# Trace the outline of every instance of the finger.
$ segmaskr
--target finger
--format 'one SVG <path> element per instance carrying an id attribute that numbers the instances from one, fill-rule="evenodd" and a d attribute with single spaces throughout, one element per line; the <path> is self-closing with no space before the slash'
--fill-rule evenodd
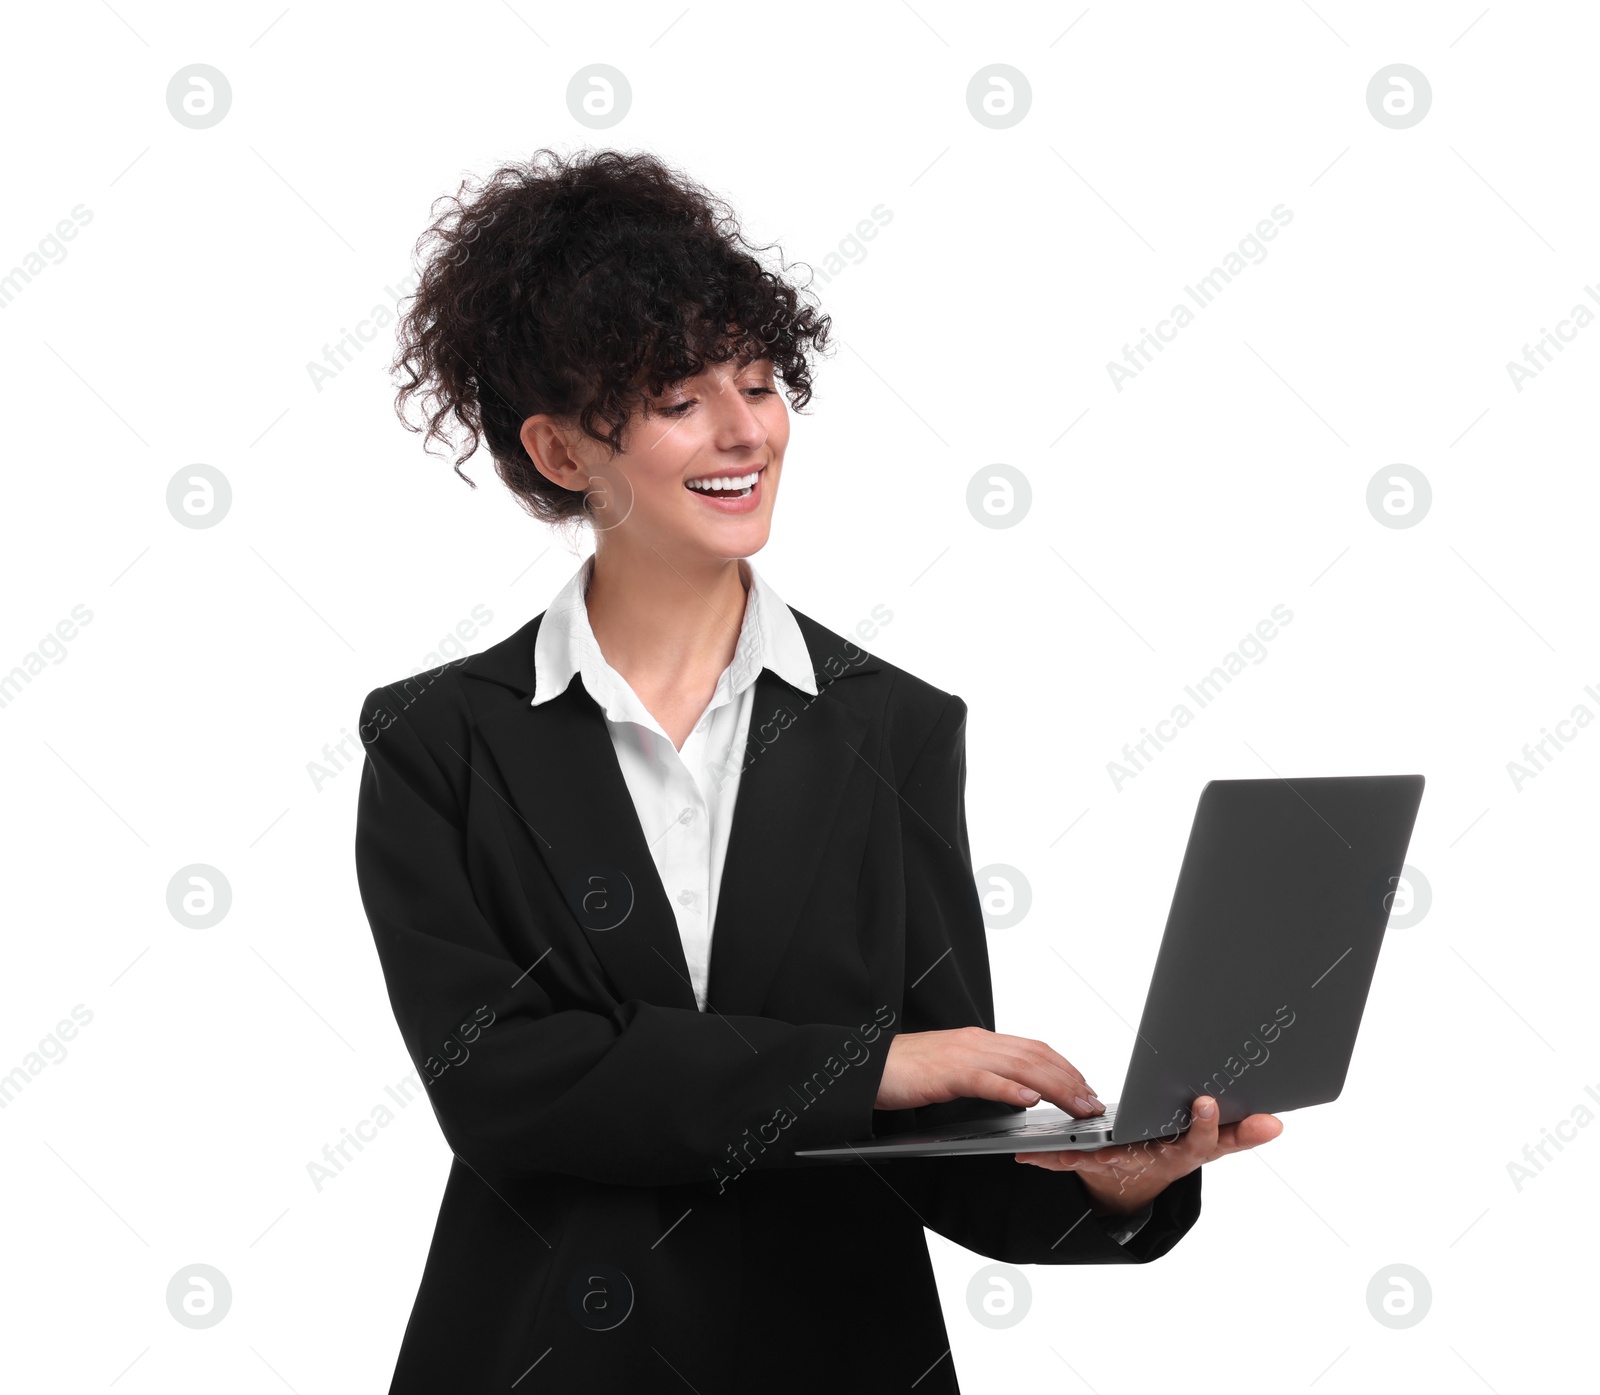
<path id="1" fill-rule="evenodd" d="M 1086 1155 L 1092 1164 L 1104 1169 L 1107 1174 L 1122 1177 L 1141 1174 L 1152 1166 L 1160 1165 L 1163 1155 L 1161 1150 L 1129 1145 L 1092 1150 Z"/>
<path id="2" fill-rule="evenodd" d="M 1022 1081 L 1000 1073 L 979 1067 L 970 1067 L 955 1073 L 952 1079 L 954 1088 L 960 1096 L 983 1099 L 1030 1106 L 1039 1102 L 1043 1093 Z"/>
<path id="3" fill-rule="evenodd" d="M 1080 1087 L 1075 1093 L 1082 1094 L 1092 1100 L 1096 1100 L 1096 1092 L 1088 1084 L 1082 1073 L 1066 1058 L 1042 1041 L 989 1032 L 987 1045 L 1009 1057 L 1034 1061 L 1045 1067 L 1059 1071 L 1064 1078 Z"/>
<path id="4" fill-rule="evenodd" d="M 1203 1160 L 1216 1156 L 1218 1152 L 1219 1109 L 1215 1099 L 1203 1094 L 1192 1102 L 1191 1113 L 1192 1121 L 1179 1146 L 1185 1153 Z"/>
<path id="5" fill-rule="evenodd" d="M 1052 1064 L 1038 1057 L 1005 1056 L 991 1063 L 994 1069 L 1024 1083 L 1038 1092 L 1041 1097 L 1058 1106 L 1075 1117 L 1088 1118 L 1104 1112 L 1104 1106 L 1077 1076 L 1068 1076 Z"/>
<path id="6" fill-rule="evenodd" d="M 990 1033 L 990 1040 L 975 1042 L 974 1066 L 1019 1083 L 1035 1091 L 1038 1097 L 1047 1099 L 1081 1118 L 1103 1111 L 1103 1107 L 1077 1076 L 1068 1077 L 1053 1065 L 1044 1055 L 1026 1050 L 1032 1044 L 1017 1038 L 1017 1048 L 1006 1047 Z"/>
<path id="7" fill-rule="evenodd" d="M 1094 1149 L 1081 1150 L 1078 1155 L 1090 1163 L 1107 1168 L 1123 1164 L 1130 1150 L 1129 1145 L 1107 1145 Z"/>
<path id="8" fill-rule="evenodd" d="M 1056 1171 L 1072 1171 L 1083 1177 L 1116 1184 L 1121 1189 L 1144 1173 L 1130 1161 L 1131 1149 L 1110 1149 L 1080 1150 L 1062 1149 L 1046 1151 L 1027 1151 L 1014 1154 L 1015 1160 Z"/>
<path id="9" fill-rule="evenodd" d="M 1271 1114 L 1252 1114 L 1234 1124 L 1222 1126 L 1218 1131 L 1217 1156 L 1245 1150 L 1267 1143 L 1283 1132 L 1283 1123 Z"/>
<path id="10" fill-rule="evenodd" d="M 1085 1076 L 1070 1060 L 1044 1042 L 1031 1039 L 1020 1039 L 1025 1054 L 1035 1055 L 1062 1073 L 1067 1079 L 1077 1082 L 1082 1088 L 1082 1092 L 1097 1102 L 1097 1092 L 1089 1085 Z"/>
<path id="11" fill-rule="evenodd" d="M 1088 1082 L 1072 1063 L 1041 1041 L 1033 1041 L 1025 1037 L 1005 1037 L 992 1032 L 992 1040 L 986 1041 L 982 1063 L 996 1072 L 1003 1072 L 1027 1083 L 1050 1102 L 1079 1115 L 1102 1112 L 1102 1105 Z M 1073 1106 L 1082 1099 L 1083 1105 Z"/>
<path id="12" fill-rule="evenodd" d="M 1087 1170 L 1084 1165 L 1085 1153 L 1068 1150 L 1052 1150 L 1044 1152 L 1020 1152 L 1014 1155 L 1016 1161 L 1041 1167 L 1047 1170 L 1064 1171 L 1074 1171 Z"/>

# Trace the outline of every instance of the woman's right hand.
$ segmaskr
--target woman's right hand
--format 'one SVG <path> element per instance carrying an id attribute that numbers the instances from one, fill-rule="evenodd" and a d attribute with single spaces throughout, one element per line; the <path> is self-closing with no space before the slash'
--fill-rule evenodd
<path id="1" fill-rule="evenodd" d="M 891 1040 L 875 1106 L 879 1110 L 896 1110 L 942 1103 L 962 1098 L 980 1098 L 1027 1106 L 1045 1099 L 1078 1118 L 1103 1113 L 1104 1107 L 1076 1067 L 1042 1041 L 991 1032 L 978 1026 L 957 1029 L 900 1034 Z"/>

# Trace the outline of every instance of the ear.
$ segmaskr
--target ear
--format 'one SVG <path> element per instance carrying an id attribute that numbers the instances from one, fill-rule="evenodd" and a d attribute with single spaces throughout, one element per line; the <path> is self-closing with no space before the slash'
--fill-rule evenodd
<path id="1" fill-rule="evenodd" d="M 569 429 L 549 413 L 540 413 L 525 419 L 520 429 L 519 438 L 534 466 L 547 478 L 564 489 L 581 493 L 588 488 L 591 471 L 577 459 L 571 448 Z"/>

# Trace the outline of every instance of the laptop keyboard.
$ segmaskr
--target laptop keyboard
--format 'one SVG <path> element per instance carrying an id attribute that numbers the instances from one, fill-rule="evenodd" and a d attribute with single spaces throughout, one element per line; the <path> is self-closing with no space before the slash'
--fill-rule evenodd
<path id="1" fill-rule="evenodd" d="M 1080 1119 L 1069 1118 L 1045 1123 L 1030 1122 L 1025 1118 L 1004 1127 L 977 1133 L 947 1136 L 949 1141 L 960 1141 L 1017 1135 L 1049 1136 L 1085 1132 L 1094 1132 L 1111 1128 L 1115 1119 L 1115 1108 L 1108 1108 L 1104 1114 Z"/>

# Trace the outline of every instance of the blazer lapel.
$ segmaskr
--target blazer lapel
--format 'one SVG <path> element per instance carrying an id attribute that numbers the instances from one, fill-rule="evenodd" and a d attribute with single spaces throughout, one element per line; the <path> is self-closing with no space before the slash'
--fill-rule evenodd
<path id="1" fill-rule="evenodd" d="M 478 728 L 542 859 L 621 999 L 696 1009 L 676 920 L 615 754 L 602 710 L 575 676 L 562 695 L 535 707 L 534 645 L 541 614 L 504 641 L 465 661 L 461 673 L 486 682 L 463 682 Z M 712 940 L 708 1004 L 718 1012 L 758 1014 L 790 940 L 866 730 L 867 718 L 829 694 L 828 686 L 840 678 L 877 671 L 869 657 L 839 674 L 838 637 L 796 611 L 822 692 L 812 698 L 764 667 L 757 679 L 744 767 L 740 777 Z"/>
<path id="2" fill-rule="evenodd" d="M 462 669 L 505 685 L 502 689 L 464 682 L 482 736 L 504 780 L 515 811 L 532 831 L 532 840 L 595 955 L 599 958 L 620 1000 L 638 999 L 665 1006 L 697 1008 L 677 925 L 611 743 L 604 716 L 576 674 L 562 695 L 534 707 L 533 646 L 538 618 L 509 639 L 469 661 Z M 525 662 L 515 651 L 490 658 L 503 645 L 525 646 Z"/>

